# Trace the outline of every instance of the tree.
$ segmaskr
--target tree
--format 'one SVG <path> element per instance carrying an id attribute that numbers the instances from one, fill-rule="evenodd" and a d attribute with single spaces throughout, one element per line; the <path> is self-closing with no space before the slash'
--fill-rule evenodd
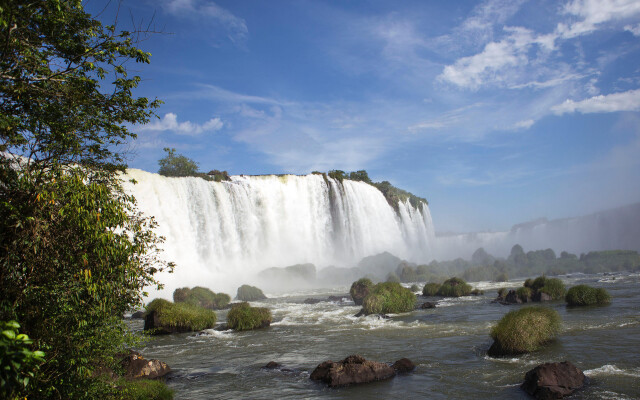
<path id="1" fill-rule="evenodd" d="M 123 192 L 117 172 L 125 169 L 121 146 L 136 136 L 127 128 L 132 124 L 147 123 L 160 101 L 132 96 L 141 78 L 127 74 L 126 62 L 148 63 L 150 55 L 134 46 L 142 31 L 116 32 L 115 26 L 104 26 L 85 11 L 80 0 L 14 0 L 0 4 L 0 321 L 18 320 L 23 332 L 33 340 L 33 347 L 45 352 L 44 361 L 20 395 L 30 398 L 91 398 L 114 392 L 116 388 L 94 377 L 101 367 L 113 365 L 115 354 L 135 342 L 121 318 L 123 313 L 141 304 L 144 286 L 159 285 L 152 277 L 156 272 L 173 266 L 156 260 L 155 253 L 160 239 L 152 233 L 153 220 L 144 218 L 136 209 L 135 199 Z"/>
<path id="2" fill-rule="evenodd" d="M 163 148 L 167 155 L 158 161 L 160 168 L 158 172 L 160 175 L 172 177 L 199 176 L 204 175 L 198 172 L 198 164 L 194 161 L 182 155 L 175 155 L 175 148 Z"/>

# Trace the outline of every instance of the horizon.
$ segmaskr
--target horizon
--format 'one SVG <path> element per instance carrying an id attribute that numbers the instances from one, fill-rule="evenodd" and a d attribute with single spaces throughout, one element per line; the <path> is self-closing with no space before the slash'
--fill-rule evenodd
<path id="1" fill-rule="evenodd" d="M 118 29 L 128 29 L 132 23 L 144 26 L 153 18 L 152 29 L 162 31 L 139 44 L 142 49 L 152 53 L 151 64 L 135 72 L 143 78 L 137 94 L 165 101 L 148 125 L 131 127 L 139 137 L 131 146 L 130 167 L 156 173 L 165 146 L 198 162 L 202 171 L 227 170 L 231 175 L 308 174 L 315 170 L 367 170 L 373 181 L 385 181 L 428 200 L 437 232 L 503 231 L 518 223 L 545 217 L 550 220 L 586 215 L 640 202 L 640 150 L 640 3 L 584 0 L 559 2 L 491 1 L 448 4 L 411 1 L 395 4 L 380 2 L 287 2 L 274 3 L 191 0 L 135 1 L 124 1 L 119 11 L 124 16 L 130 10 L 136 22 L 118 24 Z M 113 23 L 116 11 L 89 2 L 87 8 L 105 23 Z"/>

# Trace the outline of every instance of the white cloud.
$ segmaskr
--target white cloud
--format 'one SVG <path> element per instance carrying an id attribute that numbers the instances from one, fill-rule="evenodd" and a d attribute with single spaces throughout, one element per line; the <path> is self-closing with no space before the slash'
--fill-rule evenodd
<path id="1" fill-rule="evenodd" d="M 535 121 L 532 119 L 526 119 L 528 120 L 523 120 L 516 123 L 514 126 L 515 129 L 528 129 L 532 126 L 534 125 Z"/>
<path id="2" fill-rule="evenodd" d="M 553 112 L 559 115 L 576 112 L 585 113 L 599 113 L 625 111 L 640 111 L 640 89 L 619 93 L 595 96 L 581 101 L 575 101 L 568 99 L 566 101 L 551 108 Z"/>
<path id="3" fill-rule="evenodd" d="M 636 0 L 575 0 L 566 4 L 563 10 L 565 14 L 576 16 L 582 19 L 573 23 L 563 23 L 559 24 L 556 30 L 558 34 L 565 38 L 570 38 L 590 33 L 598 29 L 598 25 L 611 21 L 628 19 L 640 13 L 640 2 Z"/>
<path id="4" fill-rule="evenodd" d="M 167 113 L 161 120 L 146 124 L 139 128 L 141 131 L 171 131 L 177 134 L 186 135 L 198 135 L 207 132 L 212 132 L 221 129 L 224 125 L 220 118 L 213 118 L 202 124 L 193 123 L 189 121 L 182 122 L 178 122 L 176 113 Z"/>
<path id="5" fill-rule="evenodd" d="M 634 26 L 630 25 L 626 25 L 624 28 L 624 30 L 630 32 L 635 36 L 640 36 L 640 24 L 638 24 Z"/>
<path id="6" fill-rule="evenodd" d="M 219 6 L 214 2 L 206 0 L 166 0 L 163 5 L 166 11 L 172 14 L 196 19 L 205 18 L 208 24 L 212 23 L 217 24 L 223 29 L 227 38 L 233 43 L 237 45 L 242 45 L 247 39 L 249 32 L 245 20 L 236 16 L 226 9 Z"/>

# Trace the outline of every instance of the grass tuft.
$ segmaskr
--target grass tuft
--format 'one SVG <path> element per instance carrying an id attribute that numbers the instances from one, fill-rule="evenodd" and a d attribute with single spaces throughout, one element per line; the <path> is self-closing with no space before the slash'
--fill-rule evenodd
<path id="1" fill-rule="evenodd" d="M 369 294 L 363 299 L 363 309 L 366 314 L 375 314 L 398 313 L 408 312 L 414 309 L 416 301 L 416 295 L 410 290 L 403 287 L 398 283 L 394 282 L 386 282 L 375 285 Z"/>
<path id="2" fill-rule="evenodd" d="M 603 305 L 611 303 L 611 296 L 604 288 L 594 288 L 587 285 L 578 285 L 569 289 L 565 297 L 565 301 L 571 306 L 580 306 Z"/>
<path id="3" fill-rule="evenodd" d="M 157 313 L 158 319 L 162 326 L 174 328 L 178 331 L 184 332 L 193 331 L 197 331 L 214 327 L 217 319 L 215 312 L 204 308 L 186 303 L 172 303 L 163 299 L 155 299 L 146 307 L 147 313 L 154 311 Z"/>
<path id="4" fill-rule="evenodd" d="M 496 343 L 494 343 L 500 350 L 501 355 L 513 355 L 536 351 L 544 344 L 555 338 L 560 329 L 560 316 L 556 311 L 545 307 L 522 307 L 524 308 L 507 313 L 492 329 L 490 334 Z"/>
<path id="5" fill-rule="evenodd" d="M 438 290 L 437 295 L 445 297 L 457 297 L 466 296 L 471 295 L 472 287 L 463 280 L 457 277 L 453 277 L 445 281 Z"/>
<path id="6" fill-rule="evenodd" d="M 271 311 L 267 308 L 251 307 L 248 303 L 245 302 L 233 305 L 227 316 L 227 324 L 229 328 L 239 331 L 250 330 L 269 326 L 272 321 L 272 316 Z"/>
<path id="7" fill-rule="evenodd" d="M 423 289 L 423 295 L 426 296 L 435 296 L 438 292 L 441 286 L 440 284 L 432 282 L 430 282 L 425 285 Z"/>

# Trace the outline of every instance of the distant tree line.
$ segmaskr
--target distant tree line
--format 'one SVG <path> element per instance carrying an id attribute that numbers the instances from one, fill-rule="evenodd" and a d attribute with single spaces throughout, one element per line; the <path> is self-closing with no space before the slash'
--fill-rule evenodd
<path id="1" fill-rule="evenodd" d="M 473 254 L 470 261 L 459 258 L 447 261 L 433 261 L 429 264 L 413 265 L 406 262 L 400 263 L 395 272 L 390 273 L 387 279 L 403 282 L 429 281 L 441 282 L 451 276 L 459 276 L 468 281 L 505 281 L 512 277 L 520 277 L 544 275 L 556 275 L 579 272 L 588 273 L 594 273 L 628 271 L 640 271 L 640 255 L 637 251 L 623 250 L 593 251 L 579 256 L 563 251 L 558 258 L 552 249 L 531 251 L 525 252 L 521 245 L 515 244 L 507 258 L 497 258 L 489 254 L 482 248 L 477 249 Z"/>

